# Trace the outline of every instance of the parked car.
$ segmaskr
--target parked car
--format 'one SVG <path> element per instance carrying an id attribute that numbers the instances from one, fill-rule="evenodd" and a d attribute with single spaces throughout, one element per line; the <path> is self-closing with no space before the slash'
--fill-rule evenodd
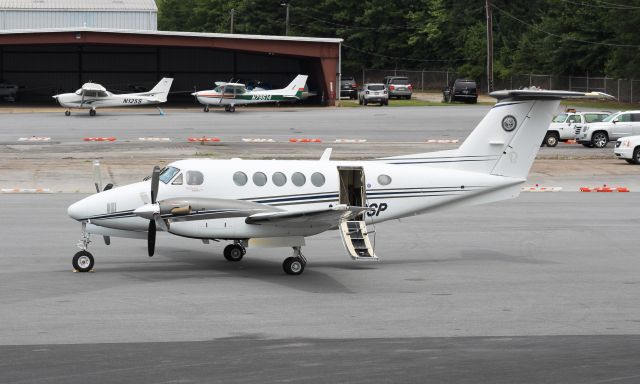
<path id="1" fill-rule="evenodd" d="M 384 84 L 380 83 L 369 83 L 364 85 L 362 89 L 359 91 L 358 98 L 360 105 L 366 105 L 370 103 L 378 103 L 381 105 L 388 105 L 388 92 Z"/>
<path id="2" fill-rule="evenodd" d="M 408 78 L 403 76 L 388 76 L 384 78 L 384 84 L 388 91 L 388 97 L 402 99 L 402 98 L 411 99 L 412 95 L 412 86 L 410 83 Z"/>
<path id="3" fill-rule="evenodd" d="M 623 159 L 632 164 L 640 164 L 640 134 L 635 136 L 629 136 L 622 138 L 618 139 L 615 144 L 614 153 L 619 159 Z"/>
<path id="4" fill-rule="evenodd" d="M 477 85 L 474 80 L 466 79 L 459 78 L 454 80 L 453 82 L 443 89 L 443 98 L 444 102 L 451 103 L 455 101 L 462 101 L 466 103 L 477 103 L 478 94 L 477 93 Z"/>
<path id="5" fill-rule="evenodd" d="M 555 147 L 559 141 L 563 141 L 575 139 L 576 128 L 581 127 L 587 123 L 592 123 L 601 121 L 612 113 L 604 111 L 592 112 L 577 112 L 573 109 L 569 109 L 564 113 L 559 114 L 555 116 L 550 125 L 543 141 L 542 145 L 546 145 L 549 147 Z"/>
<path id="6" fill-rule="evenodd" d="M 640 111 L 621 111 L 608 116 L 600 122 L 585 124 L 582 126 L 577 126 L 575 132 L 577 141 L 585 146 L 601 148 L 605 147 L 609 141 L 617 140 L 622 137 L 640 134 Z"/>
<path id="7" fill-rule="evenodd" d="M 349 99 L 356 99 L 358 92 L 357 88 L 357 84 L 353 76 L 342 76 L 340 83 L 340 98 L 345 97 L 349 97 Z"/>

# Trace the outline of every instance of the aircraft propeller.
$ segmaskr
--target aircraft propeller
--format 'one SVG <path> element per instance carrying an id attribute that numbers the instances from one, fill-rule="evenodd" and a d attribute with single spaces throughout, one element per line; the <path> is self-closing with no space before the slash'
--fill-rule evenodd
<path id="1" fill-rule="evenodd" d="M 149 257 L 153 256 L 155 251 L 156 231 L 157 231 L 155 219 L 156 219 L 155 215 L 149 220 L 147 246 L 148 244 L 148 253 Z M 157 197 L 159 185 L 159 181 L 160 169 L 158 166 L 154 166 L 152 173 L 151 180 L 151 191 L 150 189 L 151 204 L 155 206 Z"/>

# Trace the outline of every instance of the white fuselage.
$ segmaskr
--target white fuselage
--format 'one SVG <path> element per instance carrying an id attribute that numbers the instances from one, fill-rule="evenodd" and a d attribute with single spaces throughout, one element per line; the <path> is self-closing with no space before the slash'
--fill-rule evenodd
<path id="1" fill-rule="evenodd" d="M 365 204 L 372 209 L 365 214 L 366 223 L 374 223 L 409 216 L 451 205 L 480 203 L 517 196 L 522 179 L 490 175 L 481 173 L 432 167 L 428 165 L 391 164 L 381 161 L 342 162 L 338 161 L 238 160 L 189 159 L 175 162 L 169 165 L 180 170 L 171 180 L 159 184 L 158 201 L 174 198 L 214 198 L 255 202 L 288 211 L 296 211 L 327 208 L 338 204 L 340 199 L 338 167 L 362 167 L 366 181 L 366 197 Z M 97 226 L 126 231 L 147 231 L 148 220 L 134 215 L 132 211 L 150 202 L 150 180 L 137 183 L 116 188 L 90 196 L 72 205 L 68 210 L 71 217 Z M 245 217 L 176 222 L 171 223 L 169 232 L 182 236 L 206 239 L 241 239 L 289 236 L 308 236 L 323 232 L 326 228 L 303 225 L 287 226 L 246 224 Z M 183 176 L 183 185 L 172 184 L 179 174 L 185 175 L 189 170 L 203 173 L 202 183 L 198 185 L 189 185 L 187 178 Z M 286 182 L 281 186 L 274 185 L 273 176 L 277 171 L 286 175 Z M 237 185 L 234 181 L 235 172 L 243 172 L 247 177 L 246 185 Z M 266 185 L 258 186 L 254 181 L 254 175 L 259 172 L 266 176 Z M 295 178 L 299 185 L 300 176 L 293 173 L 301 173 L 306 181 L 299 187 L 293 184 Z M 313 174 L 320 174 L 324 179 L 323 185 L 318 182 L 319 176 Z M 261 184 L 259 174 L 255 179 Z"/>
<path id="2" fill-rule="evenodd" d="M 107 91 L 107 95 L 102 97 L 89 97 L 85 96 L 83 100 L 82 95 L 75 93 L 68 93 L 57 95 L 56 98 L 60 105 L 65 108 L 84 109 L 93 109 L 109 107 L 125 107 L 147 105 L 154 105 L 161 104 L 163 101 L 154 96 L 144 96 L 140 94 L 113 94 Z"/>

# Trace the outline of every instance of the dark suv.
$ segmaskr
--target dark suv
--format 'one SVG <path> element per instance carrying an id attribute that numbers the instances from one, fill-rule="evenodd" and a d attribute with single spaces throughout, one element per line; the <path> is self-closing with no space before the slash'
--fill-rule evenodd
<path id="1" fill-rule="evenodd" d="M 342 76 L 340 84 L 340 97 L 348 97 L 351 99 L 357 99 L 358 95 L 357 85 L 353 76 Z"/>
<path id="2" fill-rule="evenodd" d="M 477 98 L 478 98 L 476 82 L 474 80 L 464 79 L 457 79 L 447 87 L 443 88 L 443 101 L 446 102 L 451 103 L 455 101 L 462 101 L 466 103 L 477 103 Z"/>

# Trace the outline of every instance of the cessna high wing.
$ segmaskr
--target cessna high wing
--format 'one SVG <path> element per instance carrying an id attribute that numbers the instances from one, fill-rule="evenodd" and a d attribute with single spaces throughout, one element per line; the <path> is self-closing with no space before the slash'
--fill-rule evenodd
<path id="1" fill-rule="evenodd" d="M 204 111 L 209 112 L 210 106 L 224 106 L 226 112 L 234 112 L 236 105 L 264 103 L 274 103 L 279 102 L 294 101 L 302 99 L 302 98 L 308 75 L 299 75 L 286 87 L 281 89 L 271 90 L 257 90 L 251 91 L 247 90 L 244 84 L 238 83 L 234 83 L 216 82 L 216 88 L 212 90 L 205 90 L 192 93 L 200 103 L 204 105 Z"/>
<path id="2" fill-rule="evenodd" d="M 90 116 L 96 116 L 96 108 L 115 107 L 123 107 L 147 105 L 156 105 L 167 102 L 166 101 L 174 78 L 163 78 L 154 88 L 147 92 L 123 94 L 114 94 L 106 90 L 102 85 L 94 83 L 85 83 L 82 87 L 75 92 L 56 95 L 52 97 L 57 100 L 61 106 L 67 108 L 65 115 L 70 117 L 70 109 L 74 108 L 81 109 L 89 109 Z"/>
<path id="3" fill-rule="evenodd" d="M 284 259 L 283 268 L 287 274 L 297 275 L 302 273 L 307 262 L 301 251 L 305 238 L 333 229 L 339 230 L 347 253 L 353 260 L 378 260 L 368 235 L 368 226 L 380 222 L 448 208 L 488 203 L 517 197 L 533 162 L 543 137 L 561 99 L 609 95 L 560 91 L 516 90 L 491 93 L 498 101 L 458 149 L 362 161 L 331 161 L 329 148 L 317 161 L 273 160 L 240 160 L 189 159 L 173 162 L 161 170 L 155 167 L 149 180 L 101 191 L 68 207 L 68 216 L 82 223 L 82 237 L 78 245 L 82 249 L 73 258 L 73 267 L 79 271 L 90 271 L 95 260 L 87 250 L 91 234 L 102 235 L 108 245 L 112 236 L 147 239 L 148 254 L 153 256 L 157 230 L 206 242 L 223 240 L 232 242 L 224 248 L 224 257 L 231 262 L 239 262 L 250 247 L 292 247 L 293 255 Z"/>

